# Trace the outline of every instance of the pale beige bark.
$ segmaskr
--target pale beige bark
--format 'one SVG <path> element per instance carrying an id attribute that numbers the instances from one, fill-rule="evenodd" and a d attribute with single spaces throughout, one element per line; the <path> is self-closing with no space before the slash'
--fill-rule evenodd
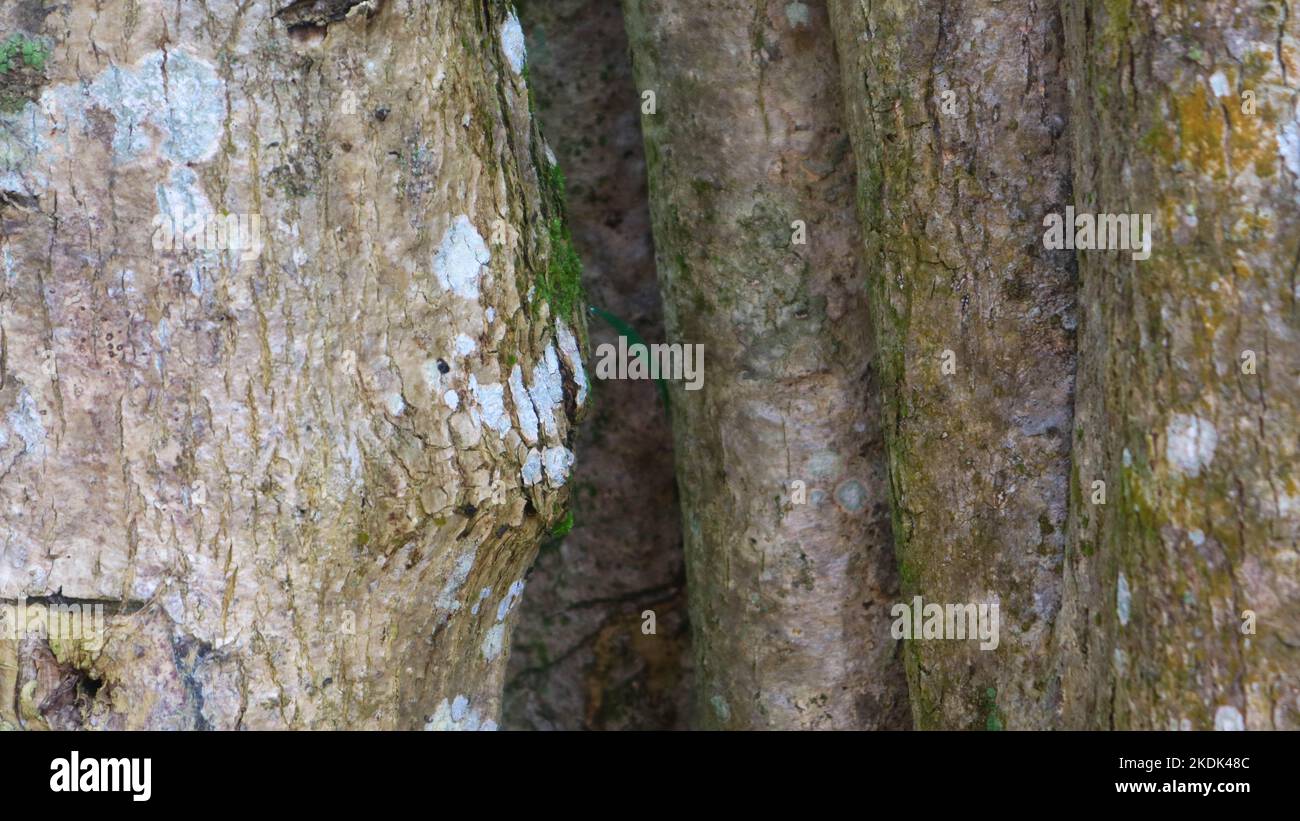
<path id="1" fill-rule="evenodd" d="M 48 58 L 3 89 L 16 101 L 0 117 L 0 600 L 59 596 L 111 606 L 103 646 L 40 640 L 0 641 L 0 722 L 26 727 L 229 728 L 306 727 L 486 727 L 495 724 L 519 583 L 542 533 L 562 516 L 572 420 L 586 397 L 574 337 L 582 335 L 579 307 L 566 298 L 565 237 L 539 136 L 531 119 L 516 33 L 503 4 L 416 0 L 331 4 L 317 26 L 302 16 L 276 19 L 266 2 L 109 0 L 92 4 L 5 3 L 0 28 L 48 46 Z M 216 252 L 157 252 L 152 219 L 178 204 L 202 213 L 260 214 L 264 249 L 255 261 Z M 573 313 L 554 318 L 548 299 Z"/>
<path id="2" fill-rule="evenodd" d="M 853 198 L 852 155 L 840 113 L 837 69 L 824 4 L 730 0 L 702 6 L 679 0 L 626 0 L 624 5 L 639 90 L 655 92 L 655 113 L 643 116 L 658 269 L 671 341 L 705 346 L 704 389 L 672 388 L 678 481 L 681 491 L 696 672 L 695 724 L 721 728 L 878 728 L 903 726 L 907 706 L 896 644 L 889 639 L 889 603 L 897 597 L 879 427 L 870 329 Z"/>

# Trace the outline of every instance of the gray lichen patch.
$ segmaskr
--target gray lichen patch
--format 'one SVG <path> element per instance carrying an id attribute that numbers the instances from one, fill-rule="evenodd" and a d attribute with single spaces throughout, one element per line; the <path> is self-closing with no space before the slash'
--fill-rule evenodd
<path id="1" fill-rule="evenodd" d="M 115 166 L 134 164 L 153 151 L 165 165 L 184 166 L 208 161 L 215 155 L 227 116 L 223 82 L 212 65 L 180 49 L 167 53 L 152 51 L 130 66 L 109 65 L 88 81 L 45 86 L 37 99 L 26 101 L 20 110 L 0 111 L 0 189 L 39 195 L 49 183 L 52 168 L 61 161 L 85 155 L 88 142 L 108 141 Z"/>

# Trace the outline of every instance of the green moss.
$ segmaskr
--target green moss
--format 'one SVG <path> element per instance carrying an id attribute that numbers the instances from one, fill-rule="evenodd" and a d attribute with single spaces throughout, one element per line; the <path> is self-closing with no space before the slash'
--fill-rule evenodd
<path id="1" fill-rule="evenodd" d="M 549 554 L 559 549 L 564 539 L 573 529 L 575 525 L 575 517 L 572 509 L 568 509 L 560 520 L 548 531 L 544 531 L 541 535 L 541 540 L 539 546 L 539 555 Z"/>
<path id="2" fill-rule="evenodd" d="M 551 529 L 551 536 L 557 538 L 562 537 L 568 534 L 574 528 L 574 516 L 572 510 L 568 510 L 565 514 L 564 518 Z"/>
<path id="3" fill-rule="evenodd" d="M 24 66 L 38 72 L 43 71 L 49 54 L 49 48 L 39 41 L 28 38 L 21 34 L 14 34 L 0 46 L 0 74 L 6 74 Z"/>
<path id="4" fill-rule="evenodd" d="M 563 216 L 566 209 L 566 178 L 558 164 L 553 165 L 543 160 L 539 165 L 542 170 L 539 175 L 548 213 Z"/>
<path id="5" fill-rule="evenodd" d="M 997 689 L 990 687 L 984 692 L 983 696 L 984 707 L 983 711 L 986 715 L 985 729 L 989 731 L 1000 731 L 1004 729 L 1004 722 L 1003 717 L 996 703 Z"/>
<path id="6" fill-rule="evenodd" d="M 552 317 L 568 317 L 586 301 L 581 281 L 582 261 L 573 244 L 566 217 L 566 179 L 558 164 L 552 164 L 543 159 L 535 158 L 545 213 L 549 216 L 547 227 L 549 246 L 546 268 L 534 283 L 535 292 L 532 304 L 535 312 L 542 303 L 550 304 Z"/>
<path id="7" fill-rule="evenodd" d="M 914 562 L 904 559 L 899 563 L 899 575 L 901 591 L 905 594 L 911 595 L 919 591 L 920 583 L 920 574 Z"/>
<path id="8" fill-rule="evenodd" d="M 551 219 L 548 227 L 550 250 L 546 271 L 536 285 L 536 299 L 533 305 L 539 305 L 543 301 L 550 305 L 553 317 L 568 317 L 585 299 L 581 280 L 582 262 L 573 245 L 568 227 L 562 218 L 556 217 Z"/>
<path id="9" fill-rule="evenodd" d="M 1159 125 L 1150 129 L 1140 140 L 1140 145 L 1149 153 L 1168 163 L 1173 163 L 1176 159 L 1176 154 L 1172 137 L 1164 127 Z"/>
<path id="10" fill-rule="evenodd" d="M 14 34 L 0 44 L 0 112 L 11 113 L 20 110 L 27 101 L 36 99 L 37 91 L 44 81 L 44 69 L 50 53 L 49 47 L 40 41 L 18 34 Z"/>

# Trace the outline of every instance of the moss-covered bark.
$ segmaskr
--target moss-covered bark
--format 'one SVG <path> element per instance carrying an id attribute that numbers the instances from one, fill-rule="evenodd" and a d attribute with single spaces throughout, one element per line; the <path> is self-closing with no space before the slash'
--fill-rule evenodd
<path id="1" fill-rule="evenodd" d="M 1001 642 L 991 651 L 970 640 L 909 641 L 905 650 L 915 723 L 922 728 L 1040 727 L 1050 720 L 1047 650 L 1059 601 L 1059 572 L 1064 547 L 1074 349 L 1074 286 L 1070 254 L 1043 250 L 1041 220 L 1069 198 L 1068 160 L 1060 137 L 1067 123 L 1059 19 L 1053 4 L 1025 0 L 950 2 L 943 0 L 830 0 L 855 151 L 873 315 L 878 334 L 895 537 L 904 599 L 940 604 L 998 604 Z"/>
<path id="2" fill-rule="evenodd" d="M 1300 65 L 1295 7 L 1276 1 L 1153 3 L 1078 0 L 1064 3 L 1074 115 L 1076 203 L 1080 211 L 1152 214 L 1154 227 L 1151 259 L 1137 262 L 1127 253 L 1095 251 L 1081 254 L 1082 306 L 1070 551 L 1066 567 L 1066 596 L 1058 634 L 1063 725 L 1074 727 L 1157 728 L 1296 728 L 1300 723 L 1300 586 L 1297 582 L 1297 539 L 1300 534 L 1300 347 L 1296 273 L 1300 250 L 1300 129 L 1295 116 Z M 1106 504 L 1092 503 L 1095 481 L 1106 482 Z"/>
<path id="3" fill-rule="evenodd" d="M 852 159 L 840 114 L 838 78 L 824 5 L 813 3 L 659 0 L 627 0 L 624 4 L 638 90 L 654 93 L 655 112 L 643 116 L 657 262 L 670 341 L 705 346 L 704 387 L 696 392 L 672 385 L 677 474 L 681 490 L 696 671 L 696 726 L 730 728 L 896 727 L 906 723 L 906 701 L 896 645 L 889 638 L 888 603 L 898 597 L 890 544 L 869 321 L 853 202 Z"/>
<path id="4" fill-rule="evenodd" d="M 543 182 L 552 176 L 528 108 L 521 36 L 502 3 L 401 2 L 330 4 L 340 14 L 290 30 L 267 3 L 110 0 L 92 4 L 6 3 L 0 10 L 0 32 L 18 32 L 49 47 L 40 67 L 0 76 L 9 105 L 0 114 L 0 594 L 9 605 L 69 600 L 107 606 L 103 644 L 30 637 L 0 643 L 0 724 L 30 727 L 265 727 L 468 728 L 495 724 L 520 578 L 565 503 L 571 423 L 585 397 L 578 352 L 582 316 L 556 317 L 541 295 L 562 293 L 565 270 L 551 236 L 558 214 Z M 260 217 L 261 255 L 156 246 L 154 218 L 175 211 L 210 221 L 224 214 Z"/>

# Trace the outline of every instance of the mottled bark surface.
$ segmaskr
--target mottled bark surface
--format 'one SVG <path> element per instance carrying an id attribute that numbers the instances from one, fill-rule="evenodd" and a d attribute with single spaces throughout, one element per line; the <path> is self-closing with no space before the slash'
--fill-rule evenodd
<path id="1" fill-rule="evenodd" d="M 0 11 L 0 32 L 18 32 L 48 52 L 1 78 L 0 173 L 0 600 L 60 595 L 110 605 L 103 645 L 0 641 L 0 723 L 26 727 L 227 728 L 471 728 L 495 724 L 519 585 L 538 539 L 563 513 L 571 421 L 586 394 L 577 351 L 581 317 L 553 318 L 552 307 L 573 308 L 552 177 L 529 113 L 520 34 L 502 4 L 384 0 L 291 32 L 266 3 L 109 0 L 98 3 L 7 2 Z M 153 218 L 176 207 L 207 218 L 224 213 L 261 215 L 263 251 L 247 262 L 226 251 L 156 251 Z"/>
<path id="2" fill-rule="evenodd" d="M 687 717 L 690 660 L 680 519 L 675 495 L 671 433 L 666 414 L 652 382 L 611 380 L 594 383 L 590 415 L 579 436 L 573 479 L 574 528 L 565 538 L 546 543 L 530 573 L 507 674 L 505 728 L 613 729 L 681 729 Z M 584 281 L 590 302 L 629 322 L 647 340 L 662 341 L 663 327 L 650 230 L 639 110 L 619 5 L 608 0 L 535 0 L 519 8 L 529 44 L 529 79 L 545 134 L 567 177 L 569 219 L 575 245 L 584 262 Z M 591 346 L 617 342 L 616 331 L 592 319 Z M 655 611 L 655 633 L 643 633 L 642 612 Z"/>
<path id="3" fill-rule="evenodd" d="M 1064 546 L 1074 350 L 1074 287 L 1070 255 L 1044 251 L 1040 228 L 1044 214 L 1060 208 L 1069 195 L 1067 154 L 1058 138 L 1067 123 L 1059 19 L 1054 4 L 1020 0 L 949 3 L 938 0 L 832 0 L 831 7 L 857 161 L 872 305 L 878 336 L 894 525 L 903 597 L 938 604 L 999 604 L 1001 641 L 993 651 L 972 640 L 908 641 L 905 652 L 916 727 L 1041 727 L 1049 720 L 1046 652 L 1059 602 L 1059 573 Z"/>
<path id="4" fill-rule="evenodd" d="M 1300 256 L 1300 130 L 1296 110 L 1300 63 L 1296 9 L 1277 2 L 1146 3 L 1122 1 L 1064 3 L 1074 115 L 1076 203 L 1081 211 L 1153 214 L 1153 253 L 1146 262 L 1125 253 L 1095 251 L 1081 255 L 1082 305 L 1071 550 L 1066 567 L 1066 594 L 1060 629 L 1062 723 L 1075 728 L 1296 728 L 1300 721 L 1300 576 L 1297 572 L 1300 502 L 1297 468 L 1300 410 L 1297 267 Z M 1106 482 L 1106 504 L 1092 504 L 1092 482 Z M 1247 609 L 1255 614 L 1255 634 L 1245 633 Z"/>
<path id="5" fill-rule="evenodd" d="M 823 4 L 626 0 L 625 8 L 638 89 L 655 92 L 656 112 L 643 116 L 657 261 L 671 341 L 705 346 L 704 389 L 671 388 L 696 660 L 695 725 L 722 728 L 880 728 L 906 725 L 906 702 L 897 645 L 889 639 L 888 603 L 897 598 L 863 270 L 853 203 L 852 155 L 839 115 L 838 74 Z M 796 243 L 794 221 L 806 228 L 806 244 Z"/>

